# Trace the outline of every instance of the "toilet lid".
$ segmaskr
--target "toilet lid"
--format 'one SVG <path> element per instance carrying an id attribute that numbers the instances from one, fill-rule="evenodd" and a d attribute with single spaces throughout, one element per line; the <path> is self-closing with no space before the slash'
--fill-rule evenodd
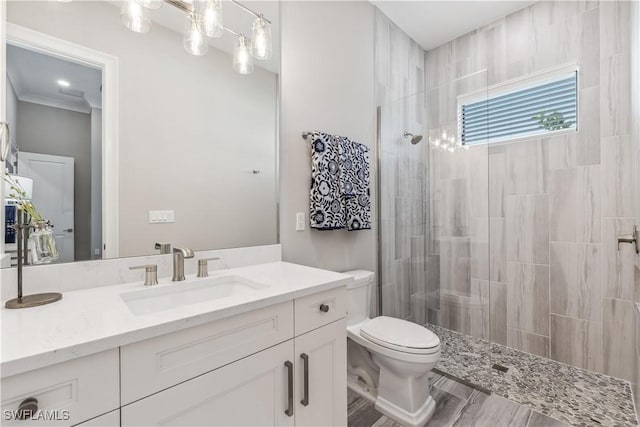
<path id="1" fill-rule="evenodd" d="M 404 320 L 385 316 L 381 316 L 370 320 L 363 325 L 360 331 L 362 337 L 382 346 L 388 348 L 408 353 L 432 353 L 434 348 L 439 346 L 440 342 L 438 336 L 426 328 L 417 324 Z"/>

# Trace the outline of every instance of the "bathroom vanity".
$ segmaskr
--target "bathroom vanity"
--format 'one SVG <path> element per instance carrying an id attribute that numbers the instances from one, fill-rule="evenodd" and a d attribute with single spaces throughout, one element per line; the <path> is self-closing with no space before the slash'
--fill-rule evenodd
<path id="1" fill-rule="evenodd" d="M 280 262 L 269 263 L 214 272 L 207 278 L 188 277 L 185 282 L 171 283 L 166 279 L 156 286 L 145 287 L 139 282 L 68 292 L 58 304 L 30 309 L 3 312 L 1 377 L 3 421 L 6 425 L 123 425 L 346 425 L 346 285 L 351 279 L 346 275 Z M 32 420 L 9 420 L 12 413 L 32 404 L 37 399 L 37 409 Z"/>

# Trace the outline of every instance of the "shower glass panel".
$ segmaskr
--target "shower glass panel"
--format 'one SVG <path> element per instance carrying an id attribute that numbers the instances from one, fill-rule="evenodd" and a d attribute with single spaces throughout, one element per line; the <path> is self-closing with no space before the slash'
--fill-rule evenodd
<path id="1" fill-rule="evenodd" d="M 429 231 L 426 253 L 428 279 L 427 322 L 466 334 L 489 339 L 490 332 L 489 232 L 488 149 L 487 143 L 476 143 L 472 146 L 462 145 L 458 126 L 460 97 L 476 97 L 478 103 L 487 99 L 487 71 L 481 71 L 428 89 L 426 94 L 429 158 L 427 169 L 428 183 Z"/>
<path id="2" fill-rule="evenodd" d="M 380 269 L 382 305 L 382 315 L 406 319 L 422 324 L 426 323 L 425 251 L 427 239 L 428 222 L 425 213 L 427 209 L 427 170 L 428 142 L 425 134 L 427 129 L 425 125 L 426 113 L 424 91 L 415 95 L 406 97 L 381 107 L 379 112 L 380 202 Z M 424 137 L 418 142 L 419 136 Z"/>
<path id="3" fill-rule="evenodd" d="M 491 339 L 491 300 L 489 230 L 490 225 L 489 164 L 489 146 L 481 143 L 468 148 L 462 145 L 458 133 L 459 97 L 476 96 L 479 102 L 487 98 L 487 72 L 481 71 L 432 87 L 414 95 L 382 106 L 379 112 L 380 194 L 380 266 L 382 314 L 405 319 L 424 325 L 430 324 L 486 339 Z M 424 137 L 419 143 L 413 145 L 411 136 L 404 137 L 405 132 Z"/>

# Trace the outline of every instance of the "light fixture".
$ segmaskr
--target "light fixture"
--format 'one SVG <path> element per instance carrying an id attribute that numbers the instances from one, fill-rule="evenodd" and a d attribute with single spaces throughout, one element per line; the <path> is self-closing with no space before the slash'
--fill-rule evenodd
<path id="1" fill-rule="evenodd" d="M 200 15 L 202 20 L 204 29 L 206 36 L 214 38 L 219 38 L 223 35 L 224 31 L 222 8 L 221 0 L 195 0 L 194 7 L 195 12 Z"/>
<path id="2" fill-rule="evenodd" d="M 59 79 L 58 81 L 57 79 L 57 84 L 62 87 L 70 87 L 70 83 L 69 82 L 65 80 Z"/>
<path id="3" fill-rule="evenodd" d="M 193 13 L 187 16 L 186 21 L 184 35 L 184 47 L 187 52 L 193 55 L 200 56 L 205 55 L 208 49 L 208 45 L 202 23 L 197 14 Z"/>
<path id="4" fill-rule="evenodd" d="M 250 52 L 247 39 L 244 35 L 240 34 L 237 39 L 236 45 L 234 51 L 233 62 L 233 66 L 234 70 L 240 74 L 244 75 L 249 74 L 253 72 L 253 61 Z"/>
<path id="5" fill-rule="evenodd" d="M 142 6 L 148 9 L 154 10 L 159 9 L 162 5 L 162 0 L 137 0 L 138 3 Z"/>
<path id="6" fill-rule="evenodd" d="M 272 56 L 271 24 L 261 15 L 254 20 L 252 29 L 251 50 L 251 54 L 256 58 L 262 60 L 269 60 Z"/>
<path id="7" fill-rule="evenodd" d="M 135 0 L 127 0 L 123 4 L 120 17 L 121 23 L 131 30 L 138 33 L 146 33 L 150 30 L 151 24 L 147 9 Z"/>
<path id="8" fill-rule="evenodd" d="M 149 9 L 159 9 L 164 1 L 182 11 L 187 13 L 187 17 L 183 37 L 183 44 L 186 51 L 193 55 L 200 56 L 205 55 L 208 49 L 207 37 L 219 38 L 227 31 L 237 37 L 233 58 L 233 69 L 240 74 L 251 74 L 254 68 L 253 59 L 268 60 L 273 56 L 272 47 L 271 22 L 262 15 L 235 0 L 230 0 L 230 3 L 255 17 L 252 27 L 252 39 L 248 38 L 243 34 L 224 26 L 223 21 L 222 0 L 125 0 L 121 9 L 121 21 L 126 27 L 135 32 L 142 33 L 148 32 L 152 26 L 149 16 Z"/>

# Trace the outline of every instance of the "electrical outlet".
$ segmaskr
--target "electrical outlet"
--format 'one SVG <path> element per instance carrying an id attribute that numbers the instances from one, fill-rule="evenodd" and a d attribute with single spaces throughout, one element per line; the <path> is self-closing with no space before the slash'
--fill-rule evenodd
<path id="1" fill-rule="evenodd" d="M 304 212 L 298 212 L 296 215 L 296 231 L 304 231 L 306 228 L 306 220 L 305 218 L 306 216 Z"/>
<path id="2" fill-rule="evenodd" d="M 158 210 L 156 211 L 149 211 L 149 223 L 153 224 L 154 223 L 174 223 L 174 210 Z"/>

